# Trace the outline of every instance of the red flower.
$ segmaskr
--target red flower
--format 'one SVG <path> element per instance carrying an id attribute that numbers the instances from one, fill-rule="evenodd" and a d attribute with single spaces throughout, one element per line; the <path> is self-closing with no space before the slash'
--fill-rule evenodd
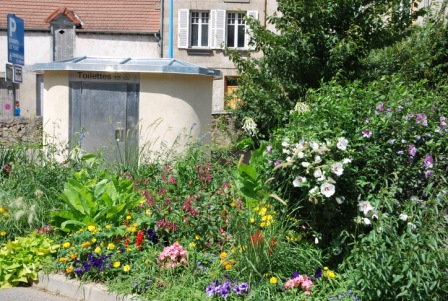
<path id="1" fill-rule="evenodd" d="M 129 236 L 127 236 L 125 237 L 125 241 L 124 245 L 127 245 L 125 246 L 129 245 L 130 241 L 129 240 Z"/>
<path id="2" fill-rule="evenodd" d="M 136 241 L 136 245 L 140 251 L 142 248 L 142 243 L 144 239 L 144 230 L 140 230 L 137 235 Z"/>

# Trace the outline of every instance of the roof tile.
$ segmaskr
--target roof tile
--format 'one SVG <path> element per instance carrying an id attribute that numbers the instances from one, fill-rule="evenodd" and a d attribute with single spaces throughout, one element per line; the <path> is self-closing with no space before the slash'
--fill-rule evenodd
<path id="1" fill-rule="evenodd" d="M 52 0 L 33 0 L 11 1 L 1 0 L 0 21 L 0 28 L 6 28 L 7 19 L 6 15 L 10 13 L 24 19 L 25 29 L 44 29 L 49 28 L 49 24 L 45 22 L 58 9 L 65 9 L 76 14 L 82 20 L 83 24 L 82 29 L 90 31 L 154 32 L 158 31 L 160 27 L 160 10 L 156 8 L 156 4 L 160 1 L 150 0 L 117 1 L 111 0 L 80 0 L 74 1 Z"/>

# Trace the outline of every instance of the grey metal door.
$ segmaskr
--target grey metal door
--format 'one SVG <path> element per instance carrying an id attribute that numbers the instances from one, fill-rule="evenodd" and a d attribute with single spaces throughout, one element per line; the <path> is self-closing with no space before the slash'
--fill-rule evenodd
<path id="1" fill-rule="evenodd" d="M 78 143 L 84 151 L 91 153 L 101 153 L 107 161 L 127 164 L 131 161 L 137 160 L 138 154 L 138 84 L 128 83 L 77 82 L 70 82 L 70 131 L 69 135 L 72 143 Z M 82 131 L 83 137 L 79 140 L 79 135 Z"/>

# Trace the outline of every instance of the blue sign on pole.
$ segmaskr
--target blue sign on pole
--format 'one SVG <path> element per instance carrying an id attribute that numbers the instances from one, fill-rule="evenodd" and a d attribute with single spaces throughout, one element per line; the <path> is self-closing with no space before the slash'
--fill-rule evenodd
<path id="1" fill-rule="evenodd" d="M 7 24 L 8 46 L 8 62 L 19 65 L 24 65 L 24 20 L 18 17 L 13 14 L 7 14 Z"/>

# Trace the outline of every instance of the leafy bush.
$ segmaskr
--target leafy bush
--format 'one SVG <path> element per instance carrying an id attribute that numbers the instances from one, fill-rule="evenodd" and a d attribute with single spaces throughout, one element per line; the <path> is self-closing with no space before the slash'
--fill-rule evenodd
<path id="1" fill-rule="evenodd" d="M 447 196 L 446 191 L 426 201 L 419 199 L 400 201 L 393 197 L 393 187 L 384 187 L 383 191 L 377 197 L 376 203 L 373 205 L 377 218 L 372 220 L 372 230 L 357 237 L 350 255 L 344 261 L 343 267 L 350 284 L 364 300 L 383 300 L 387 299 L 402 300 L 445 300 L 448 295 L 448 269 L 447 260 L 448 252 L 447 247 L 448 235 L 447 228 L 448 224 L 447 215 Z"/>
<path id="2" fill-rule="evenodd" d="M 134 191 L 134 182 L 128 179 L 112 176 L 105 171 L 98 172 L 94 177 L 84 169 L 78 172 L 73 172 L 73 177 L 66 182 L 61 197 L 67 206 L 67 209 L 62 209 L 52 213 L 52 223 L 62 231 L 70 231 L 77 230 L 91 224 L 95 225 L 101 222 L 107 221 L 111 223 L 116 223 L 119 219 L 123 217 L 127 210 L 131 209 L 137 206 L 143 198 L 139 194 Z"/>

